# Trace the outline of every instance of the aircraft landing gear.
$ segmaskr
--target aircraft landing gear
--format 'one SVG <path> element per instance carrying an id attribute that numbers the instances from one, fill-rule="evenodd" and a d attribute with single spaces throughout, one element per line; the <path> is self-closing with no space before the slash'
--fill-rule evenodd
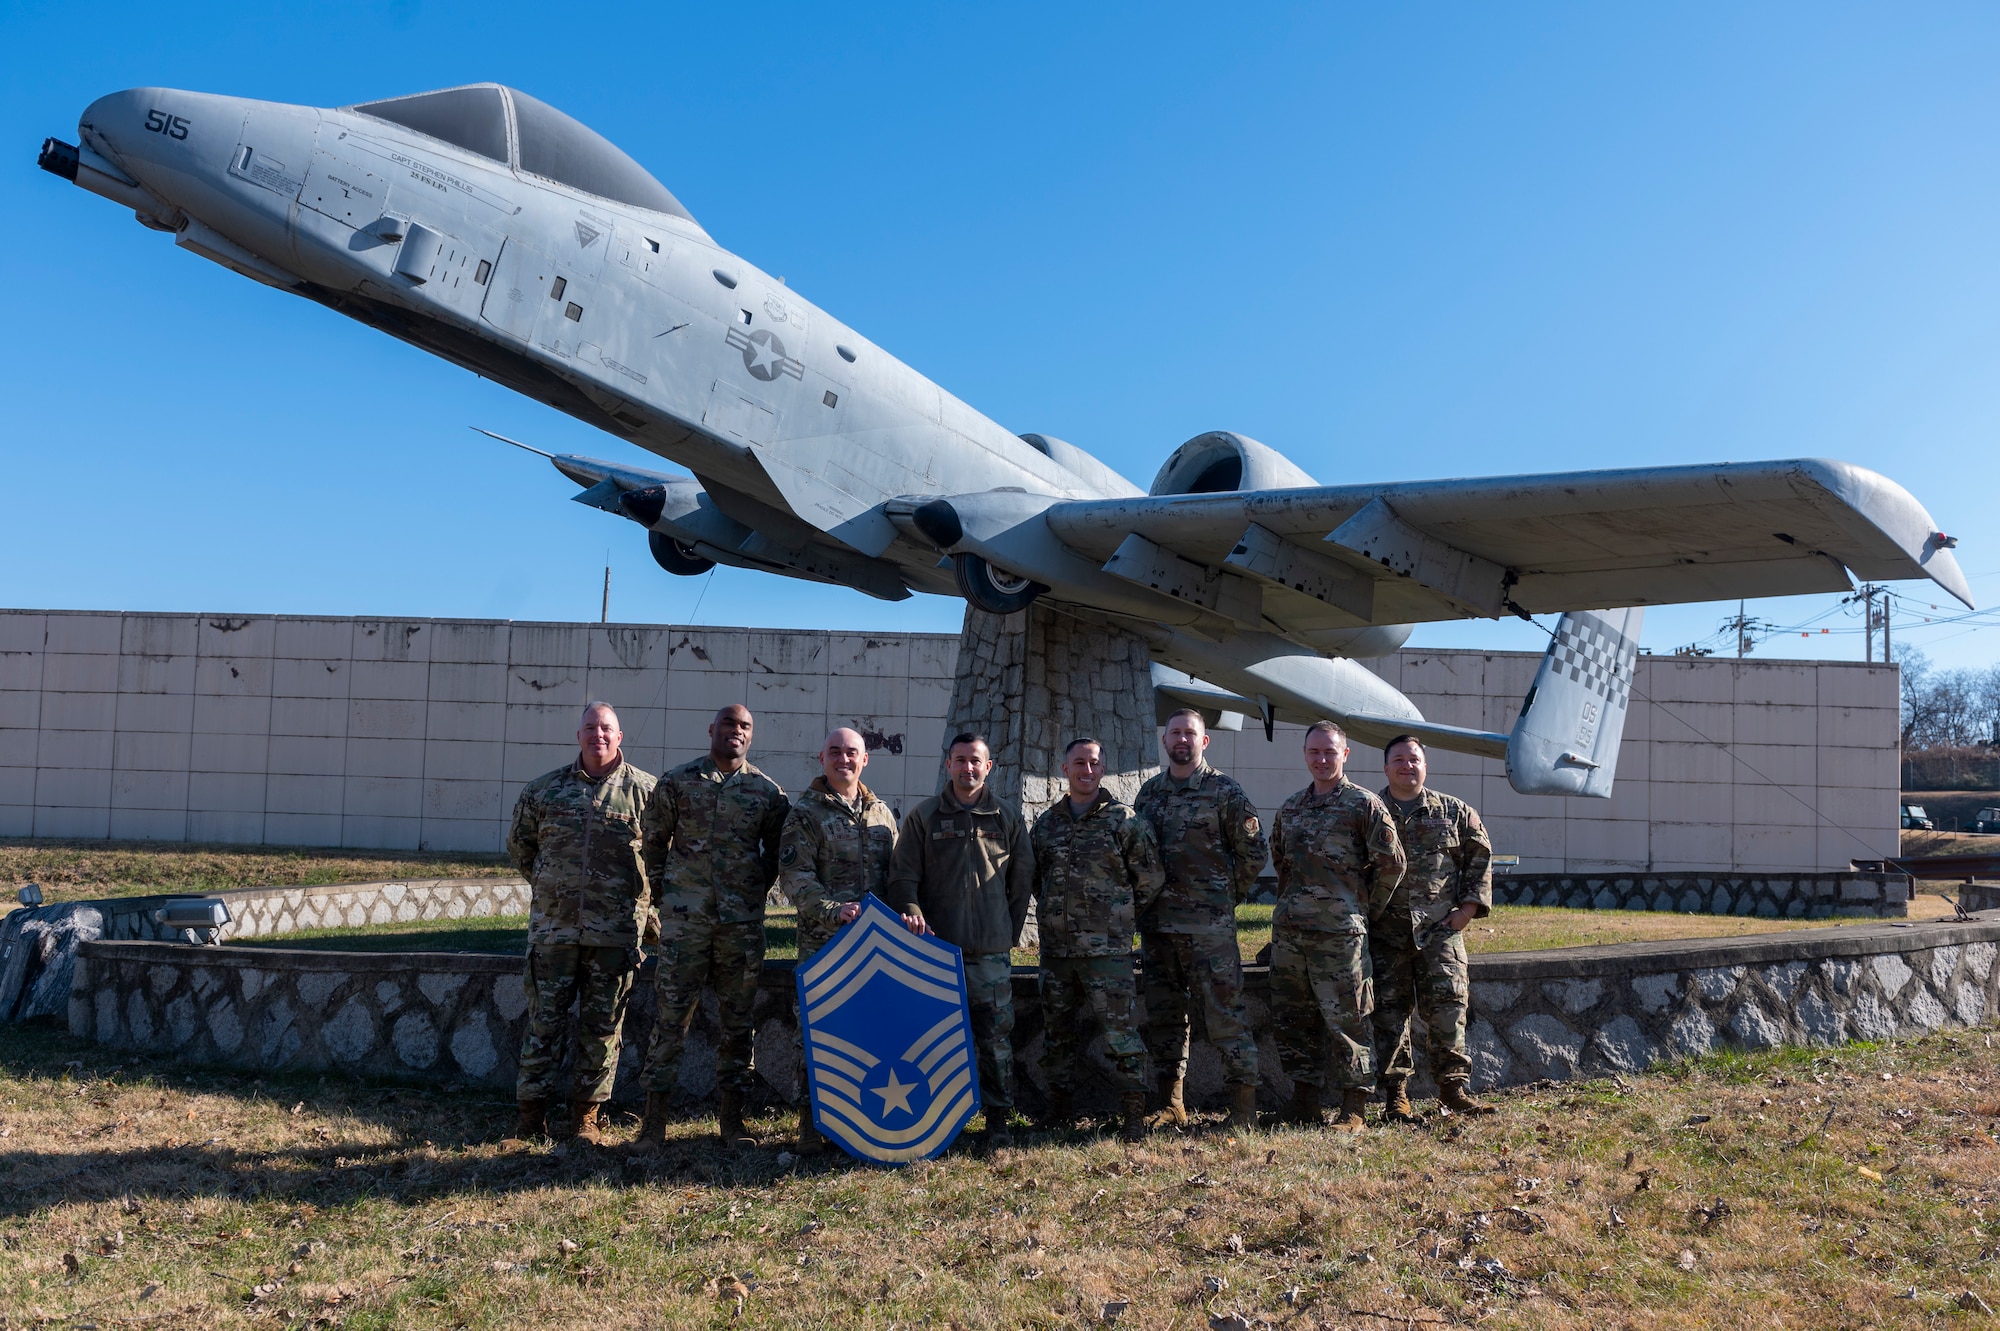
<path id="1" fill-rule="evenodd" d="M 955 581 L 967 601 L 977 608 L 995 614 L 1010 614 L 1024 609 L 1049 589 L 1045 585 L 998 570 L 978 555 L 962 553 L 952 556 Z"/>

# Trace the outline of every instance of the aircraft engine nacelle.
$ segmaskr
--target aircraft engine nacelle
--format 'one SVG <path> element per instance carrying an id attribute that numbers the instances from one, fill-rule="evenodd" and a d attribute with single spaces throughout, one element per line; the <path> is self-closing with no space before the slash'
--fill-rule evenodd
<path id="1" fill-rule="evenodd" d="M 1277 451 L 1257 441 L 1235 433 L 1218 431 L 1200 435 L 1184 443 L 1169 457 L 1156 476 L 1149 492 L 1153 496 L 1311 487 L 1320 483 Z"/>

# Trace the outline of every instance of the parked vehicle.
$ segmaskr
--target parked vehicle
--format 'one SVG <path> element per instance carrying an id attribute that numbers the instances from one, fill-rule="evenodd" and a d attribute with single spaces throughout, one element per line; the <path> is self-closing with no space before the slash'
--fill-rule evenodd
<path id="1" fill-rule="evenodd" d="M 2000 834 L 2000 807 L 1987 807 L 1979 810 L 1975 818 L 1965 830 L 1973 833 Z"/>
<path id="2" fill-rule="evenodd" d="M 1901 827 L 1906 830 L 1936 830 L 1934 820 L 1928 816 L 1923 806 L 1905 803 L 1901 807 Z"/>

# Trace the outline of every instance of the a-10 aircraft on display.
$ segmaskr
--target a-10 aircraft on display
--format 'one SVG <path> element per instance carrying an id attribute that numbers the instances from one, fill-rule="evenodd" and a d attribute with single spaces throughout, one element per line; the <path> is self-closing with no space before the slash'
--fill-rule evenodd
<path id="1" fill-rule="evenodd" d="M 1172 451 L 1147 492 L 1069 442 L 1004 429 L 711 238 L 671 193 L 610 141 L 535 98 L 498 85 L 476 85 L 330 110 L 149 87 L 112 94 L 83 111 L 79 146 L 48 139 L 39 164 L 174 236 L 176 244 L 270 286 L 305 296 L 687 467 L 693 479 L 572 455 L 552 457 L 590 504 L 643 526 L 658 564 L 684 576 L 724 564 L 843 585 L 889 600 L 936 592 L 1003 614 L 1035 602 L 1137 632 L 1152 648 L 1160 692 L 1207 709 L 1300 720 L 1331 715 L 1366 743 L 1411 731 L 1439 747 L 1500 758 L 1523 793 L 1610 794 L 1645 605 L 1850 590 L 1850 573 L 1872 580 L 1929 578 L 1969 606 L 1971 595 L 1945 536 L 1914 497 L 1884 476 L 1841 462 L 1807 460 L 1328 486 L 1270 447 L 1228 431 L 1201 434 Z M 1419 622 L 1562 612 L 1533 689 L 1505 732 L 1427 722 L 1409 700 L 1357 661 L 1394 652 Z"/>

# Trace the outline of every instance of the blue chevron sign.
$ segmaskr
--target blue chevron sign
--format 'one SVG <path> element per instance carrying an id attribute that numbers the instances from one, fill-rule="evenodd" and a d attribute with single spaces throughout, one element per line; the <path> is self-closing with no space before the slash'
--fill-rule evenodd
<path id="1" fill-rule="evenodd" d="M 942 1153 L 977 1112 L 980 1104 L 962 960 L 959 949 L 938 939 L 910 934 L 897 913 L 871 894 L 863 900 L 860 915 L 794 971 L 813 1117 L 821 1132 L 861 1162 L 898 1166 Z"/>

